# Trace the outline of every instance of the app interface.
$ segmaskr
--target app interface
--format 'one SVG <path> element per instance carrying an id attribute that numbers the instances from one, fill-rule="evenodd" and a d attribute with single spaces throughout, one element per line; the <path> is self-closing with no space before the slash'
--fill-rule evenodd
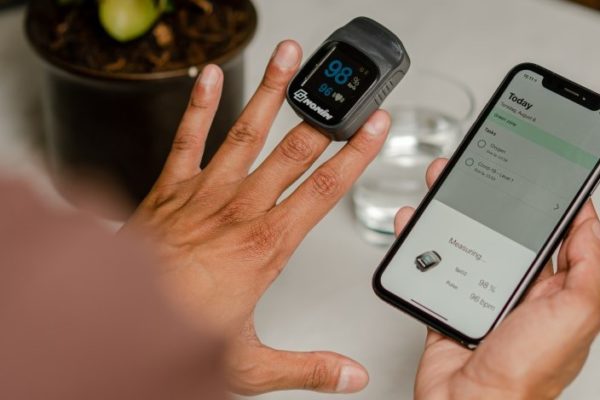
<path id="1" fill-rule="evenodd" d="M 600 113 L 586 108 L 542 86 L 542 76 L 531 71 L 524 70 L 517 73 L 492 110 L 382 275 L 383 287 L 425 312 L 434 316 L 472 338 L 480 338 L 486 334 L 570 204 L 597 164 L 600 154 Z"/>

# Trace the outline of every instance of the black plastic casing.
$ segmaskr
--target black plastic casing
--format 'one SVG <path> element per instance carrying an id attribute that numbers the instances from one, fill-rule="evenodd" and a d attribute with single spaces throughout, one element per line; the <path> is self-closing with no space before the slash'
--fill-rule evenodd
<path id="1" fill-rule="evenodd" d="M 366 17 L 358 17 L 353 20 L 330 35 L 320 47 L 311 56 L 294 77 L 288 87 L 286 94 L 288 103 L 300 117 L 330 138 L 337 141 L 349 140 L 366 121 L 372 113 L 378 109 L 389 94 L 400 82 L 410 67 L 410 60 L 403 45 L 397 36 L 379 23 Z M 306 69 L 311 67 L 311 61 L 322 47 L 329 45 L 334 42 L 340 42 L 351 46 L 370 59 L 378 69 L 378 77 L 337 124 L 331 125 L 318 121 L 309 114 L 305 112 L 295 103 L 291 89 L 301 77 L 306 75 Z"/>

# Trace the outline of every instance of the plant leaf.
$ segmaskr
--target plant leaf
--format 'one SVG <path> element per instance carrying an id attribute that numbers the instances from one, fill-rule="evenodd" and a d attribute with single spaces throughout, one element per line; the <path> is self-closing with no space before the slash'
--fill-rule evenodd
<path id="1" fill-rule="evenodd" d="M 153 0 L 99 0 L 99 17 L 102 25 L 110 36 L 121 42 L 126 42 L 137 38 L 147 33 L 156 22 L 164 10 Z"/>
<path id="2" fill-rule="evenodd" d="M 175 9 L 175 5 L 173 1 L 174 0 L 160 0 L 160 6 L 162 11 L 167 12 L 173 12 Z"/>

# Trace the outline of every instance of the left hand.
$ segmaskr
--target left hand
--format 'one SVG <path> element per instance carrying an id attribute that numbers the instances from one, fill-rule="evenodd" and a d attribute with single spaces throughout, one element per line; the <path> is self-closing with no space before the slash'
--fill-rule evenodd
<path id="1" fill-rule="evenodd" d="M 305 123 L 301 123 L 290 131 L 260 166 L 250 173 L 250 169 L 262 148 L 271 126 L 284 100 L 285 89 L 300 63 L 302 50 L 296 43 L 289 41 L 280 44 L 268 66 L 263 81 L 209 165 L 202 172 L 199 168 L 206 136 L 218 105 L 223 79 L 222 71 L 216 66 L 206 66 L 195 89 L 161 176 L 128 225 L 134 228 L 144 228 L 153 236 L 167 268 L 164 278 L 174 302 L 193 321 L 207 321 L 230 341 L 228 362 L 231 387 L 238 393 L 253 394 L 282 389 L 306 389 L 327 392 L 357 392 L 368 384 L 368 374 L 360 364 L 344 356 L 330 352 L 295 352 L 275 350 L 261 343 L 256 334 L 253 315 L 257 302 L 280 273 L 296 248 L 307 234 L 343 196 L 383 145 L 390 122 L 387 113 L 378 111 L 335 156 L 323 164 L 288 197 L 279 202 L 283 192 L 304 174 L 329 145 L 330 140 Z"/>
<path id="2" fill-rule="evenodd" d="M 424 352 L 420 364 L 415 385 L 415 399 L 554 399 L 571 382 L 582 368 L 591 345 L 600 329 L 600 223 L 590 200 L 577 216 L 561 246 L 558 258 L 558 271 L 555 275 L 551 263 L 547 265 L 520 305 L 485 339 L 475 351 L 470 351 L 452 340 L 428 329 Z M 427 172 L 427 183 L 430 187 L 446 165 L 446 160 L 438 160 L 432 164 Z M 396 233 L 400 232 L 409 220 L 415 210 L 404 207 L 398 214 L 396 220 Z"/>

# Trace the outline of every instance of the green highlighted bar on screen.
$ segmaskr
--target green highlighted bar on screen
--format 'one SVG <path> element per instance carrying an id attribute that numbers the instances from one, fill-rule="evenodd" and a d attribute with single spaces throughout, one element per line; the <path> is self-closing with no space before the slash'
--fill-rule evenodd
<path id="1" fill-rule="evenodd" d="M 495 108 L 492 112 L 492 119 L 498 124 L 506 128 L 512 132 L 550 151 L 563 158 L 590 170 L 594 168 L 598 161 L 597 157 L 566 141 L 546 132 L 530 123 L 524 121 L 518 117 L 499 108 Z"/>

